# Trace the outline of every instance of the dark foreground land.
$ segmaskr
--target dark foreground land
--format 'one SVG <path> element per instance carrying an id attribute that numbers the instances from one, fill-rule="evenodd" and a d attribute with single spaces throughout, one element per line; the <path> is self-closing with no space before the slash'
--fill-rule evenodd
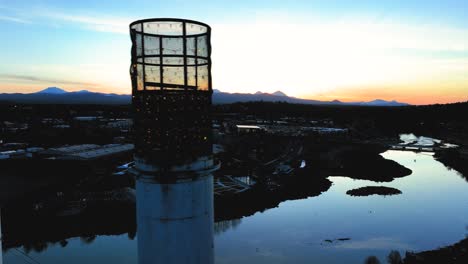
<path id="1" fill-rule="evenodd" d="M 216 155 L 223 165 L 214 178 L 222 178 L 228 175 L 238 176 L 249 175 L 257 183 L 244 192 L 215 195 L 215 221 L 235 220 L 279 205 L 282 201 L 317 196 L 329 189 L 331 184 L 327 176 L 342 176 L 379 182 L 389 182 L 396 178 L 409 176 L 412 171 L 393 161 L 384 159 L 380 154 L 389 149 L 389 144 L 398 143 L 397 134 L 410 132 L 442 139 L 460 145 L 458 149 L 437 151 L 436 156 L 442 163 L 455 169 L 468 178 L 466 147 L 468 146 L 468 125 L 461 113 L 468 113 L 468 103 L 414 107 L 371 107 L 319 106 L 256 102 L 227 105 L 214 105 L 213 121 L 221 127 L 214 129 L 214 143 L 224 146 L 225 152 Z M 49 194 L 71 190 L 78 185 L 66 186 L 67 179 L 53 189 L 35 176 L 30 178 L 40 182 L 32 185 L 24 179 L 16 185 L 7 184 L 8 175 L 0 175 L 6 193 L 16 194 L 21 190 L 24 196 L 34 197 L 33 201 L 10 202 L 3 206 L 2 215 L 3 248 L 23 246 L 35 250 L 43 250 L 49 242 L 65 245 L 68 238 L 79 236 L 85 241 L 92 241 L 97 235 L 127 233 L 133 238 L 136 228 L 134 203 L 103 203 L 88 207 L 79 215 L 57 216 L 56 211 L 42 214 L 31 210 L 45 200 L 40 197 L 45 192 Z M 80 144 L 84 143 L 109 144 L 117 141 L 132 142 L 132 129 L 108 128 L 100 121 L 83 123 L 76 120 L 76 116 L 100 116 L 104 120 L 131 119 L 132 115 L 129 106 L 18 105 L 6 104 L 0 106 L 0 121 L 1 139 L 5 143 L 24 142 L 33 146 L 50 147 L 65 144 Z M 416 253 L 408 253 L 404 259 L 397 263 L 467 263 L 468 241 L 464 240 L 452 246 L 438 250 Z M 113 177 L 105 177 L 90 184 L 79 183 L 79 190 L 83 192 L 97 191 L 101 189 L 133 187 L 133 179 L 128 178 L 116 184 Z M 369 187 L 349 191 L 349 195 L 383 195 L 398 194 L 399 190 L 383 187 Z M 316 132 L 297 134 L 298 127 L 314 126 L 346 129 L 346 132 L 338 135 L 322 134 Z M 262 125 L 276 129 L 277 133 L 266 132 L 247 134 L 238 133 L 235 129 L 235 124 Z"/>
<path id="2" fill-rule="evenodd" d="M 424 264 L 428 263 L 441 264 L 463 264 L 468 263 L 468 239 L 465 239 L 455 244 L 447 247 L 438 249 L 416 253 L 407 253 L 403 263 L 406 264 Z"/>

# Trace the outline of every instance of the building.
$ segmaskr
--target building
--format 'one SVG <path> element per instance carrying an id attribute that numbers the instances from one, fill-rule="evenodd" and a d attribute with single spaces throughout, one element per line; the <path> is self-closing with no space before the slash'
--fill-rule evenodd
<path id="1" fill-rule="evenodd" d="M 265 129 L 261 127 L 254 125 L 236 125 L 237 133 L 240 134 L 256 133 L 263 132 Z"/>
<path id="2" fill-rule="evenodd" d="M 63 160 L 90 160 L 107 159 L 111 159 L 115 157 L 125 155 L 132 152 L 134 149 L 134 144 L 109 144 L 105 145 L 85 144 L 79 145 L 73 145 L 60 147 L 56 148 L 52 148 L 39 152 L 38 155 L 44 158 L 51 158 Z"/>
<path id="3" fill-rule="evenodd" d="M 133 120 L 131 119 L 112 119 L 114 120 L 109 120 L 109 121 L 105 126 L 105 127 L 113 129 L 128 130 L 129 130 L 132 128 L 133 124 Z"/>

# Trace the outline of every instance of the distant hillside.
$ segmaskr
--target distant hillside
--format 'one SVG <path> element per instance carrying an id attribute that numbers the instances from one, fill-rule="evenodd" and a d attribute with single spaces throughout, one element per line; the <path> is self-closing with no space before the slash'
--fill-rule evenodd
<path id="1" fill-rule="evenodd" d="M 288 96 L 286 94 L 281 91 L 277 91 L 273 93 L 272 94 L 272 95 L 281 96 Z"/>
<path id="2" fill-rule="evenodd" d="M 8 94 L 0 94 L 0 101 L 4 101 L 16 103 L 43 104 L 131 104 L 131 95 L 126 95 L 110 94 L 90 92 L 86 90 L 83 90 L 75 92 L 69 92 L 57 87 L 50 87 L 35 93 L 24 94 L 20 93 Z"/>
<path id="3" fill-rule="evenodd" d="M 342 102 L 338 100 L 328 101 L 324 101 L 304 99 L 293 97 L 287 96 L 284 92 L 278 91 L 271 94 L 265 93 L 259 91 L 253 94 L 245 93 L 230 93 L 222 92 L 218 90 L 214 90 L 213 97 L 213 102 L 216 104 L 224 104 L 240 102 L 258 101 L 273 102 L 284 102 L 298 104 L 306 104 L 329 105 L 351 105 L 374 106 L 406 106 L 410 104 L 393 101 L 387 101 L 378 99 L 368 102 Z"/>
<path id="4" fill-rule="evenodd" d="M 75 92 L 69 92 L 57 87 L 50 87 L 35 93 L 25 94 L 18 93 L 12 94 L 0 94 L 0 101 L 6 101 L 16 103 L 56 104 L 131 104 L 131 95 L 125 95 L 98 93 L 83 90 Z M 376 100 L 368 102 L 342 102 L 337 100 L 329 101 L 323 101 L 303 99 L 287 96 L 284 92 L 278 91 L 271 93 L 256 92 L 255 94 L 243 93 L 230 93 L 222 92 L 214 89 L 213 98 L 213 104 L 226 104 L 240 102 L 258 101 L 273 102 L 284 102 L 296 104 L 336 105 L 351 105 L 374 106 L 404 106 L 409 104 L 394 101 Z"/>
<path id="5" fill-rule="evenodd" d="M 68 92 L 60 88 L 56 87 L 49 87 L 45 89 L 37 92 L 35 93 L 40 94 L 64 94 Z"/>

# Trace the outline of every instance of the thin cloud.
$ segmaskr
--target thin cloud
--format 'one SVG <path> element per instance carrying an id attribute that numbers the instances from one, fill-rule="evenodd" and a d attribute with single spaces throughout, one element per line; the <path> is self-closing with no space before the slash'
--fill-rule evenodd
<path id="1" fill-rule="evenodd" d="M 97 86 L 96 84 L 83 82 L 66 80 L 55 79 L 49 78 L 45 78 L 41 77 L 24 75 L 8 74 L 0 74 L 0 79 L 7 80 L 26 81 L 40 83 L 57 83 L 71 85 L 75 85 L 90 86 L 92 87 Z"/>
<path id="2" fill-rule="evenodd" d="M 14 22 L 16 23 L 29 24 L 32 22 L 30 21 L 19 18 L 15 17 L 7 16 L 0 15 L 0 20 L 5 21 Z"/>
<path id="3" fill-rule="evenodd" d="M 40 15 L 50 19 L 59 20 L 73 23 L 81 25 L 88 29 L 101 32 L 108 32 L 113 33 L 128 34 L 128 26 L 131 21 L 134 21 L 130 18 L 124 18 L 108 17 L 100 18 L 103 16 L 95 16 L 75 15 L 71 15 L 63 13 L 53 13 L 47 12 Z"/>
<path id="4" fill-rule="evenodd" d="M 18 23 L 31 24 L 32 21 L 21 18 L 26 16 L 32 20 L 42 22 L 43 19 L 53 22 L 54 27 L 65 22 L 75 24 L 89 30 L 123 34 L 128 34 L 128 26 L 134 19 L 126 17 L 111 17 L 100 14 L 93 15 L 70 14 L 63 11 L 54 11 L 44 8 L 40 8 L 27 11 L 4 7 L 0 6 L 0 8 L 15 15 L 0 15 L 0 20 Z"/>

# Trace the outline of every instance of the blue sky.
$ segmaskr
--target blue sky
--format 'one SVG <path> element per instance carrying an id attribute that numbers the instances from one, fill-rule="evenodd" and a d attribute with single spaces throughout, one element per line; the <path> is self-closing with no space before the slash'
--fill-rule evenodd
<path id="1" fill-rule="evenodd" d="M 121 93 L 130 93 L 130 79 L 128 73 L 130 61 L 130 40 L 127 32 L 129 23 L 137 19 L 153 17 L 179 17 L 197 20 L 210 24 L 213 29 L 213 72 L 214 88 L 230 92 L 283 91 L 290 95 L 307 98 L 352 100 L 376 97 L 409 101 L 416 103 L 430 103 L 436 96 L 440 102 L 468 100 L 468 80 L 465 73 L 468 68 L 468 1 L 243 1 L 64 1 L 24 1 L 0 0 L 0 29 L 3 40 L 0 44 L 0 92 L 28 92 L 49 86 L 59 86 L 69 90 L 90 90 Z M 283 64 L 299 65 L 299 69 L 281 68 Z M 276 41 L 280 35 L 286 36 L 284 41 Z M 424 91 L 425 97 L 416 99 Z M 287 55 L 280 52 L 289 49 Z"/>

